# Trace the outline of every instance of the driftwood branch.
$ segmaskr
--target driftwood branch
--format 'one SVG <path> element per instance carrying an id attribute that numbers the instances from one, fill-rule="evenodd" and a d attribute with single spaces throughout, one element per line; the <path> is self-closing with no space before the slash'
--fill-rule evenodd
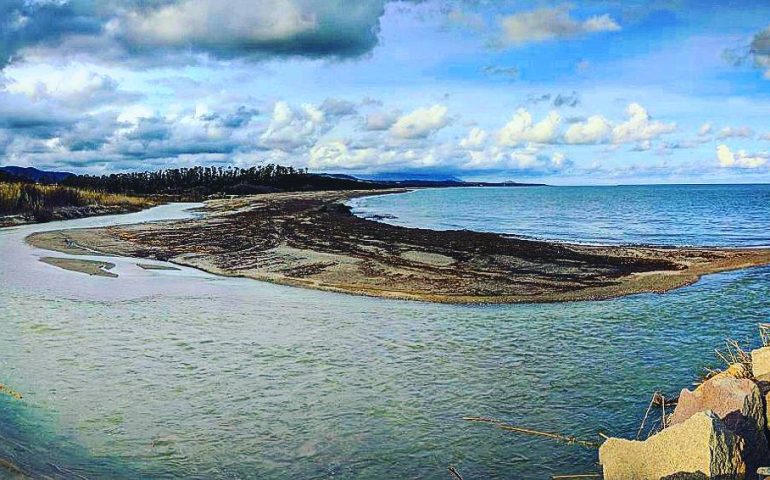
<path id="1" fill-rule="evenodd" d="M 601 445 L 599 443 L 580 439 L 574 436 L 536 430 L 531 428 L 527 428 L 515 426 L 503 421 L 487 417 L 463 417 L 463 420 L 474 422 L 487 423 L 491 424 L 498 428 L 508 431 L 550 438 L 554 440 L 561 441 L 571 444 L 575 444 L 590 448 L 597 448 Z"/>
<path id="2" fill-rule="evenodd" d="M 455 466 L 451 466 L 447 468 L 453 480 L 464 480 L 463 478 L 458 471 Z"/>

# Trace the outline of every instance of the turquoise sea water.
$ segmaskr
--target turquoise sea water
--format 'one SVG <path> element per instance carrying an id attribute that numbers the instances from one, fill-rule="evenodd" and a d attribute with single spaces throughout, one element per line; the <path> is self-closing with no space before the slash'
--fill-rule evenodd
<path id="1" fill-rule="evenodd" d="M 0 396 L 0 457 L 35 475 L 57 478 L 424 478 L 447 479 L 447 467 L 454 464 L 465 478 L 544 479 L 554 474 L 596 472 L 597 451 L 462 421 L 462 416 L 477 415 L 500 418 L 517 425 L 598 440 L 597 432 L 633 437 L 654 390 L 673 394 L 693 381 L 705 365 L 716 363 L 713 351 L 727 336 L 757 344 L 756 323 L 770 319 L 770 268 L 759 268 L 710 276 L 695 285 L 662 295 L 648 294 L 601 302 L 497 306 L 456 306 L 374 299 L 290 288 L 242 279 L 221 278 L 185 268 L 178 272 L 140 270 L 131 259 L 115 259 L 117 279 L 91 277 L 57 269 L 36 260 L 47 253 L 25 246 L 23 237 L 37 230 L 147 220 L 184 215 L 180 206 L 167 206 L 130 216 L 99 218 L 0 231 L 0 380 L 25 394 L 22 402 Z M 390 196 L 377 200 L 398 203 L 404 197 Z"/>
<path id="2" fill-rule="evenodd" d="M 531 238 L 602 244 L 618 244 L 629 243 L 662 245 L 735 246 L 770 246 L 770 184 L 755 185 L 663 185 L 641 186 L 464 188 L 426 189 L 403 195 L 376 196 L 354 200 L 355 212 L 363 216 L 379 215 L 386 223 L 443 230 L 460 229 L 496 232 Z"/>

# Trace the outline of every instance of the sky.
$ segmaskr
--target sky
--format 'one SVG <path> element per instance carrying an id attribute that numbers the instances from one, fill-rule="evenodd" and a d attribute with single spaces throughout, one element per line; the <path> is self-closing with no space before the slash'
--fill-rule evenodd
<path id="1" fill-rule="evenodd" d="M 489 0 L 0 0 L 0 164 L 95 174 L 204 165 L 249 167 L 273 162 L 318 172 L 452 176 L 470 180 L 538 181 L 552 184 L 739 183 L 770 182 L 770 1 L 575 1 L 569 2 Z"/>

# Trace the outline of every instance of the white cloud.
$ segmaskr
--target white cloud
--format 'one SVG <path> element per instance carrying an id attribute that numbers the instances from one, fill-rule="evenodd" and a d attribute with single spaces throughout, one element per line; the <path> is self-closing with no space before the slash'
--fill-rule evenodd
<path id="1" fill-rule="evenodd" d="M 728 126 L 721 129 L 716 137 L 720 139 L 731 138 L 752 138 L 754 135 L 754 130 L 747 126 L 735 127 Z"/>
<path id="2" fill-rule="evenodd" d="M 561 169 L 567 166 L 568 160 L 567 155 L 562 152 L 557 152 L 552 153 L 551 160 L 551 166 L 556 169 Z"/>
<path id="3" fill-rule="evenodd" d="M 503 33 L 503 41 L 508 44 L 519 45 L 530 42 L 539 42 L 557 39 L 574 37 L 580 35 L 598 32 L 617 31 L 621 29 L 620 25 L 608 15 L 594 16 L 582 22 L 571 17 L 569 8 L 561 7 L 557 8 L 544 8 L 532 11 L 515 14 L 503 17 L 499 20 Z"/>
<path id="4" fill-rule="evenodd" d="M 106 104 L 117 105 L 136 100 L 142 96 L 134 92 L 128 92 L 120 90 L 118 80 L 109 75 L 96 72 L 80 64 L 70 64 L 60 68 L 50 65 L 39 65 L 9 69 L 8 79 L 4 89 L 10 92 L 23 94 L 35 101 L 50 100 L 57 102 L 64 107 L 81 110 L 86 110 Z"/>
<path id="5" fill-rule="evenodd" d="M 736 152 L 732 152 L 727 145 L 721 144 L 717 146 L 717 159 L 721 168 L 754 169 L 760 168 L 768 165 L 768 159 L 770 159 L 770 154 L 766 153 L 754 154 L 749 154 L 744 150 L 740 150 Z"/>
<path id="6" fill-rule="evenodd" d="M 117 122 L 126 124 L 135 125 L 142 119 L 151 118 L 155 115 L 155 111 L 146 105 L 136 104 L 124 108 L 117 117 Z"/>
<path id="7" fill-rule="evenodd" d="M 387 130 L 392 127 L 394 123 L 398 120 L 399 112 L 395 111 L 391 112 L 377 111 L 379 112 L 373 112 L 366 116 L 365 121 L 365 129 L 371 131 L 382 131 Z"/>
<path id="8" fill-rule="evenodd" d="M 551 112 L 540 122 L 534 123 L 532 116 L 526 109 L 521 108 L 516 111 L 511 120 L 498 132 L 498 143 L 503 146 L 515 146 L 525 142 L 540 143 L 551 143 L 557 136 L 561 118 L 559 114 L 555 112 Z"/>
<path id="9" fill-rule="evenodd" d="M 563 152 L 554 152 L 549 154 L 543 151 L 543 144 L 528 143 L 523 147 L 512 149 L 494 145 L 481 149 L 472 149 L 466 150 L 468 160 L 459 166 L 465 170 L 514 170 L 531 173 L 548 174 L 562 171 L 572 164 Z"/>
<path id="10" fill-rule="evenodd" d="M 484 130 L 477 127 L 473 127 L 469 132 L 466 137 L 460 140 L 459 144 L 462 148 L 469 149 L 477 149 L 485 144 L 488 137 L 488 133 Z"/>
<path id="11" fill-rule="evenodd" d="M 315 169 L 358 169 L 380 163 L 392 158 L 394 154 L 387 152 L 381 152 L 374 148 L 356 149 L 349 149 L 347 144 L 342 141 L 336 140 L 317 144 L 311 148 L 309 156 L 308 167 Z"/>
<path id="12" fill-rule="evenodd" d="M 592 115 L 584 122 L 573 123 L 567 130 L 564 136 L 565 142 L 571 144 L 596 144 L 606 142 L 609 138 L 612 131 L 612 126 L 606 118 L 600 115 Z"/>
<path id="13" fill-rule="evenodd" d="M 448 110 L 445 105 L 436 104 L 429 108 L 418 108 L 410 113 L 400 117 L 389 130 L 394 137 L 402 139 L 416 139 L 425 138 L 438 131 L 448 125 L 451 120 L 447 114 Z"/>
<path id="14" fill-rule="evenodd" d="M 620 25 L 615 20 L 611 18 L 609 14 L 606 14 L 598 16 L 593 16 L 582 23 L 582 29 L 586 32 L 594 32 L 617 31 L 621 30 Z"/>
<path id="15" fill-rule="evenodd" d="M 630 103 L 626 111 L 628 118 L 626 121 L 618 124 L 613 128 L 612 137 L 612 141 L 617 144 L 621 143 L 640 142 L 647 140 L 652 140 L 662 135 L 674 132 L 677 128 L 676 123 L 665 123 L 651 119 L 646 109 L 637 103 Z"/>
<path id="16" fill-rule="evenodd" d="M 541 171 L 541 172 L 552 171 L 557 171 L 563 169 L 567 164 L 567 158 L 562 152 L 555 152 L 551 155 L 543 154 L 539 146 L 534 144 L 529 144 L 522 149 L 514 151 L 509 154 L 509 161 L 506 167 L 518 170 Z"/>
<path id="17" fill-rule="evenodd" d="M 279 149 L 285 151 L 292 151 L 302 147 L 307 147 L 314 144 L 319 134 L 323 133 L 328 128 L 324 112 L 310 104 L 303 104 L 300 109 L 294 109 L 286 102 L 280 101 L 275 103 L 270 123 L 260 137 L 261 144 L 266 147 Z"/>
<path id="18" fill-rule="evenodd" d="M 447 14 L 447 22 L 451 25 L 466 28 L 477 31 L 481 31 L 485 28 L 486 24 L 483 17 L 479 13 L 470 12 L 455 8 Z"/>
<path id="19" fill-rule="evenodd" d="M 698 135 L 701 136 L 706 136 L 713 132 L 713 126 L 711 123 L 707 122 L 702 124 L 698 131 Z"/>

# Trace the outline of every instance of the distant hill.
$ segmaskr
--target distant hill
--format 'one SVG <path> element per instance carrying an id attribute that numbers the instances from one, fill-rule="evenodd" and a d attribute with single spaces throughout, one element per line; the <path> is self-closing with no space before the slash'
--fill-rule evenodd
<path id="1" fill-rule="evenodd" d="M 12 177 L 39 183 L 58 183 L 69 177 L 74 176 L 73 173 L 66 172 L 46 171 L 37 169 L 33 167 L 3 166 L 0 168 L 0 172 L 3 172 Z"/>
<path id="2" fill-rule="evenodd" d="M 431 174 L 397 173 L 383 173 L 379 174 L 364 174 L 360 175 L 338 174 L 322 174 L 334 178 L 370 182 L 391 187 L 456 187 L 479 186 L 493 186 L 497 187 L 502 186 L 510 187 L 527 186 L 545 186 L 545 184 L 535 183 L 523 183 L 510 181 L 500 182 L 483 182 L 465 181 L 459 178 L 452 176 L 446 176 Z"/>
<path id="3" fill-rule="evenodd" d="M 436 182 L 449 182 L 464 183 L 462 179 L 453 176 L 425 173 L 414 173 L 391 172 L 387 173 L 380 173 L 356 175 L 355 178 L 362 180 L 366 180 L 378 182 Z"/>

